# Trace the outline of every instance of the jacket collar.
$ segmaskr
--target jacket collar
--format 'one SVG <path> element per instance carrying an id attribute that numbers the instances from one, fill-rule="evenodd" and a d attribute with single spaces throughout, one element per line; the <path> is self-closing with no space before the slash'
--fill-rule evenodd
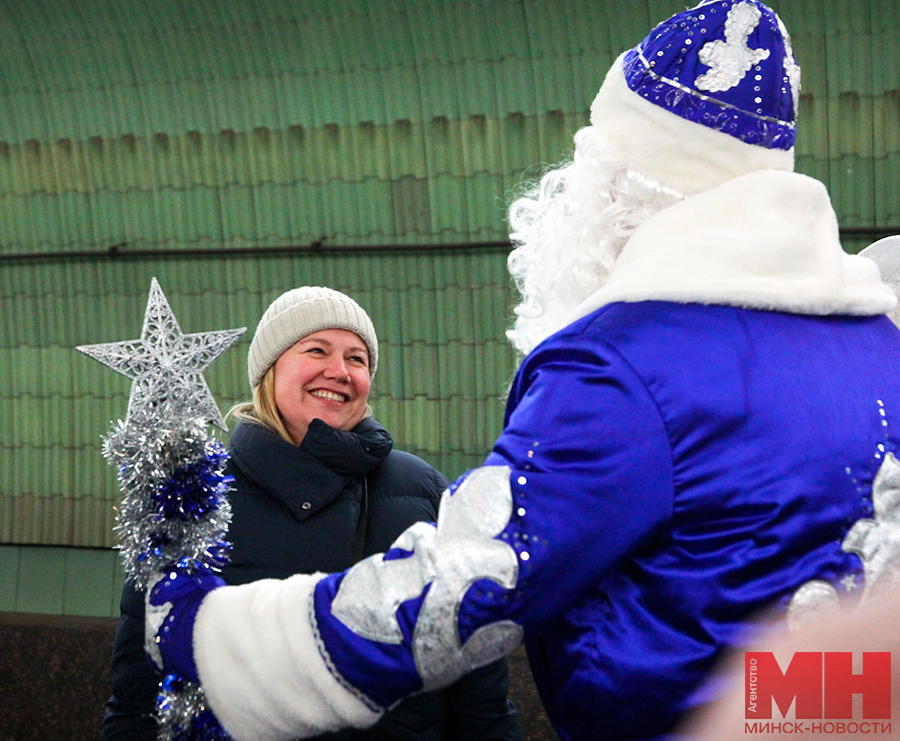
<path id="1" fill-rule="evenodd" d="M 577 307 L 570 321 L 580 318 L 611 302 L 655 300 L 723 305 L 817 315 L 835 314 L 874 315 L 888 312 L 898 303 L 893 291 L 881 282 L 877 266 L 866 258 L 846 254 L 840 246 L 837 219 L 823 183 L 803 175 L 766 169 L 742 176 L 664 209 L 636 229 L 614 265 L 604 286 Z"/>
<path id="2" fill-rule="evenodd" d="M 350 479 L 370 473 L 381 464 L 391 451 L 393 443 L 389 433 L 375 419 L 367 418 L 351 431 L 335 430 L 320 420 L 313 421 L 301 446 L 295 446 L 260 424 L 241 421 L 231 434 L 230 449 L 233 465 L 269 495 L 281 501 L 301 520 L 306 519 L 336 499 L 346 487 Z"/>
<path id="3" fill-rule="evenodd" d="M 392 449 L 392 438 L 385 428 L 372 418 L 366 418 L 350 431 L 339 430 L 331 427 L 318 418 L 313 420 L 300 446 L 300 451 L 309 455 L 339 474 L 364 475 L 369 473 L 382 463 Z"/>

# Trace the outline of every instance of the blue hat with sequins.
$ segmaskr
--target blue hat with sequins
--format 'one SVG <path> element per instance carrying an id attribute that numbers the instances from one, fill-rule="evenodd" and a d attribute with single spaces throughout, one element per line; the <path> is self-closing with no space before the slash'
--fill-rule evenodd
<path id="1" fill-rule="evenodd" d="M 655 28 L 640 44 L 622 54 L 612 66 L 591 108 L 591 123 L 601 129 L 628 160 L 669 185 L 689 194 L 705 190 L 732 178 L 759 169 L 792 170 L 796 114 L 800 84 L 800 70 L 794 58 L 788 33 L 777 14 L 758 0 L 708 0 L 690 10 L 677 14 Z"/>

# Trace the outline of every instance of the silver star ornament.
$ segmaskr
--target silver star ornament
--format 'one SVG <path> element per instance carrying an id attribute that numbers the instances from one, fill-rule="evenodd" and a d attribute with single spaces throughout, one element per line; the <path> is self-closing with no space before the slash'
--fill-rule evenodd
<path id="1" fill-rule="evenodd" d="M 182 419 L 189 417 L 202 419 L 226 431 L 225 422 L 202 374 L 207 367 L 245 332 L 245 328 L 189 334 L 183 334 L 157 281 L 154 277 L 151 284 L 141 337 L 137 340 L 82 346 L 75 349 L 133 380 L 125 424 L 137 415 L 158 416 L 161 410 L 168 409 Z"/>

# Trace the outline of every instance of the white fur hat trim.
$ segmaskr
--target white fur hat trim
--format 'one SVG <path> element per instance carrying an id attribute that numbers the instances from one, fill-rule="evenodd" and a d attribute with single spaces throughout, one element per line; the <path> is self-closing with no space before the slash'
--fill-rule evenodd
<path id="1" fill-rule="evenodd" d="M 624 52 L 612 65 L 591 107 L 591 124 L 601 129 L 626 159 L 663 183 L 687 195 L 703 192 L 733 178 L 755 171 L 769 169 L 794 171 L 794 150 L 771 149 L 746 143 L 730 135 L 687 120 L 643 98 L 628 87 L 623 72 Z"/>

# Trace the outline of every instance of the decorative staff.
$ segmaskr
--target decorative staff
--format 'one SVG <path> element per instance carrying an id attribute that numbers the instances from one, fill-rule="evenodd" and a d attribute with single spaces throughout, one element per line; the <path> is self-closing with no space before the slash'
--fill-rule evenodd
<path id="1" fill-rule="evenodd" d="M 223 445 L 207 434 L 207 423 L 226 431 L 227 427 L 201 372 L 236 341 L 246 328 L 183 335 L 157 280 L 153 277 L 140 339 L 75 348 L 132 380 L 126 420 L 114 422 L 103 440 L 103 456 L 117 468 L 122 499 L 116 524 L 126 575 L 143 591 L 173 569 L 201 576 L 218 572 L 227 561 L 230 545 L 226 539 L 231 514 L 226 495 L 229 482 L 224 472 L 228 455 Z M 201 687 L 172 673 L 162 680 L 158 697 L 159 741 L 183 741 L 228 738 L 207 708 Z M 149 651 L 152 661 L 163 666 L 155 645 Z M 161 610 L 149 617 L 161 624 L 166 615 Z"/>

